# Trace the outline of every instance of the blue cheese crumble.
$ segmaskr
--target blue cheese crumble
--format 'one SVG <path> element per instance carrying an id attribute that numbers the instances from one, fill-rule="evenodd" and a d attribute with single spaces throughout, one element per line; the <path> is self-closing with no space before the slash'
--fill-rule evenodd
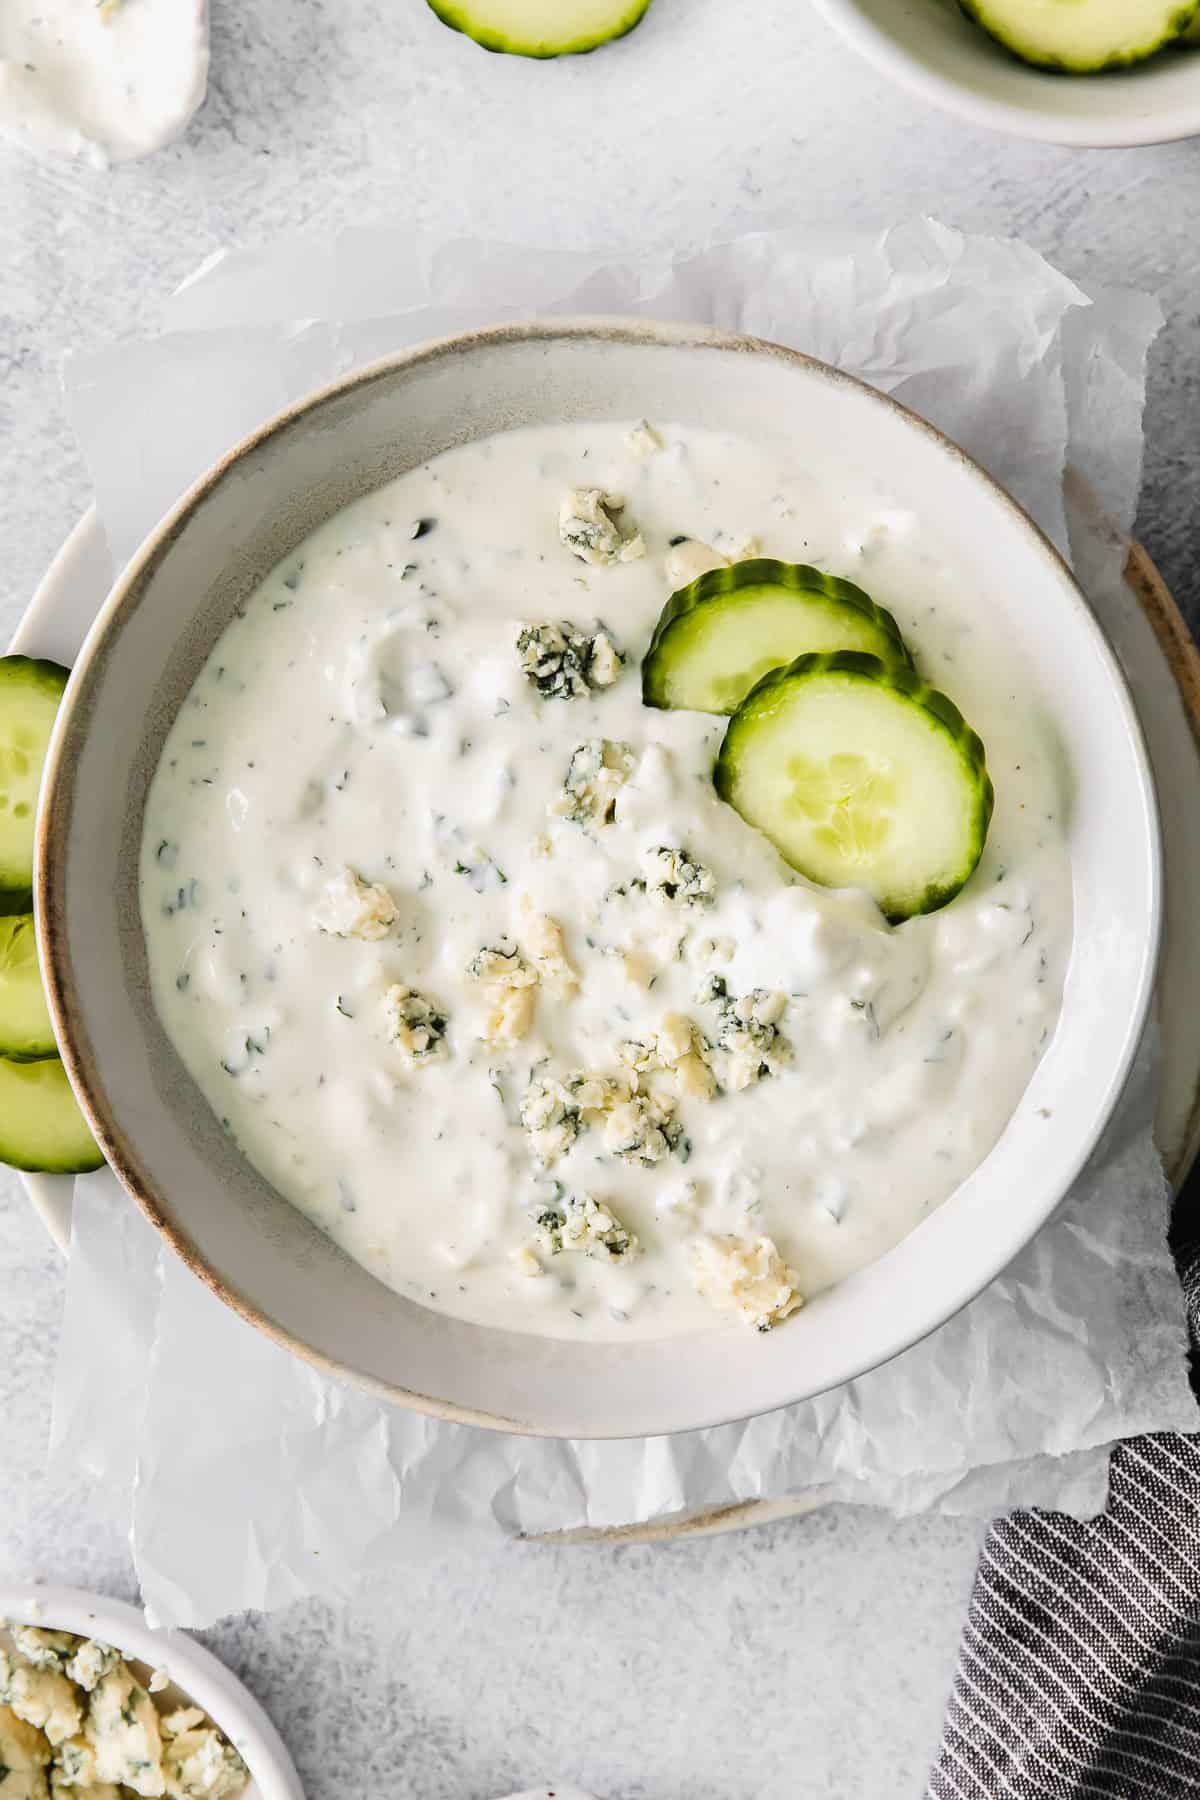
<path id="1" fill-rule="evenodd" d="M 522 945 L 534 964 L 540 981 L 553 990 L 559 997 L 568 999 L 574 996 L 579 986 L 578 974 L 568 957 L 564 931 L 555 919 L 536 910 L 528 896 L 522 896 L 520 904 Z"/>
<path id="2" fill-rule="evenodd" d="M 645 461 L 663 449 L 663 440 L 653 426 L 643 418 L 625 435 L 625 446 L 638 461 Z"/>
<path id="3" fill-rule="evenodd" d="M 30 1664 L 22 1659 L 15 1660 L 0 1648 L 0 1701 L 5 1702 L 20 1719 L 43 1732 L 52 1746 L 77 1734 L 82 1722 L 82 1709 L 72 1684 L 57 1668 Z"/>
<path id="4" fill-rule="evenodd" d="M 187 1708 L 168 1715 L 161 1722 L 164 1741 L 163 1768 L 166 1795 L 172 1800 L 223 1800 L 240 1792 L 246 1783 L 248 1773 L 240 1756 L 205 1719 L 199 1709 Z"/>
<path id="5" fill-rule="evenodd" d="M 681 847 L 656 846 L 648 855 L 647 889 L 650 895 L 660 904 L 678 904 L 682 906 L 708 906 L 714 903 L 716 896 L 716 882 L 711 870 Z"/>
<path id="6" fill-rule="evenodd" d="M 35 1667 L 61 1669 L 72 1651 L 76 1641 L 70 1633 L 52 1631 L 37 1627 L 16 1625 L 12 1629 L 12 1636 L 15 1647 L 25 1661 Z"/>
<path id="7" fill-rule="evenodd" d="M 624 510 L 625 502 L 622 496 L 595 489 L 580 488 L 569 491 L 562 500 L 559 513 L 559 540 L 586 564 L 599 567 L 635 561 L 645 556 L 645 544 L 640 532 L 624 536 L 612 515 Z"/>
<path id="8" fill-rule="evenodd" d="M 566 1153 L 584 1130 L 598 1129 L 604 1152 L 651 1167 L 682 1147 L 685 1141 L 673 1098 L 641 1089 L 636 1072 L 613 1074 L 575 1071 L 561 1077 L 549 1073 L 533 1075 L 521 1102 L 521 1121 L 525 1128 L 530 1151 L 537 1167 L 548 1167 Z"/>
<path id="9" fill-rule="evenodd" d="M 665 571 L 668 584 L 676 591 L 689 586 L 703 575 L 713 570 L 730 566 L 729 559 L 709 545 L 695 540 L 686 539 L 669 547 L 665 559 Z"/>
<path id="10" fill-rule="evenodd" d="M 91 1699 L 84 1735 L 94 1751 L 96 1777 L 100 1780 L 122 1784 L 142 1796 L 155 1797 L 166 1793 L 162 1765 L 162 1742 L 158 1715 L 152 1699 L 124 1663 L 120 1663 L 98 1682 Z"/>
<path id="11" fill-rule="evenodd" d="M 568 622 L 523 625 L 515 642 L 522 672 L 543 699 L 578 699 L 613 685 L 620 674 L 624 659 L 608 632 L 600 625 L 590 637 Z"/>
<path id="12" fill-rule="evenodd" d="M 20 1717 L 8 1705 L 0 1704 L 0 1788 L 4 1800 L 48 1800 L 47 1769 L 52 1754 L 43 1734 Z"/>
<path id="13" fill-rule="evenodd" d="M 560 1077 L 550 1073 L 535 1073 L 531 1078 L 520 1103 L 520 1118 L 526 1132 L 531 1156 L 538 1167 L 548 1167 L 568 1150 L 586 1126 L 606 1111 L 624 1091 L 620 1084 L 608 1078 L 576 1071 Z"/>
<path id="14" fill-rule="evenodd" d="M 551 1257 L 566 1251 L 576 1251 L 608 1261 L 633 1260 L 639 1249 L 638 1238 L 618 1220 L 609 1206 L 587 1193 L 569 1196 L 538 1211 L 535 1216 L 536 1237 L 540 1247 Z"/>
<path id="15" fill-rule="evenodd" d="M 384 995 L 385 1022 L 389 1040 L 398 1047 L 410 1068 L 420 1068 L 442 1055 L 446 1049 L 447 1018 L 430 1000 L 403 984 L 393 984 Z"/>
<path id="16" fill-rule="evenodd" d="M 603 739 L 592 739 L 578 746 L 572 755 L 560 794 L 549 806 L 551 815 L 579 825 L 598 827 L 611 824 L 615 820 L 617 796 L 634 770 L 636 758 L 629 744 Z"/>
<path id="17" fill-rule="evenodd" d="M 481 986 L 487 1000 L 487 1011 L 482 1041 L 497 1047 L 513 1046 L 527 1035 L 533 1021 L 538 974 L 517 948 L 502 946 L 481 948 L 469 963 L 467 974 Z"/>
<path id="18" fill-rule="evenodd" d="M 803 1305 L 796 1275 L 784 1262 L 774 1242 L 769 1237 L 749 1238 L 700 1235 L 693 1241 L 690 1252 L 692 1278 L 698 1292 L 720 1311 L 732 1313 L 762 1333 L 769 1330 Z"/>
<path id="19" fill-rule="evenodd" d="M 65 1666 L 65 1671 L 69 1679 L 87 1692 L 93 1691 L 103 1677 L 115 1668 L 120 1659 L 119 1654 L 114 1648 L 98 1640 L 75 1640 L 76 1646 Z"/>
<path id="20" fill-rule="evenodd" d="M 731 995 L 724 977 L 714 974 L 708 977 L 700 992 L 699 1001 L 716 1006 L 715 1044 L 722 1055 L 721 1085 L 731 1092 L 741 1091 L 776 1073 L 791 1059 L 791 1046 L 778 1027 L 787 1005 L 786 994 L 757 988 L 738 999 Z"/>
<path id="21" fill-rule="evenodd" d="M 97 1776 L 95 1753 L 91 1744 L 83 1737 L 77 1737 L 63 1742 L 55 1748 L 50 1773 L 50 1783 L 53 1800 L 58 1800 L 59 1795 L 66 1794 L 74 1800 L 74 1793 L 81 1790 L 94 1800 L 99 1796 L 106 1800 L 119 1795 L 120 1789 L 114 1784 L 100 1781 Z"/>
<path id="22" fill-rule="evenodd" d="M 682 1125 L 675 1115 L 675 1103 L 673 1098 L 638 1089 L 609 1108 L 604 1120 L 603 1141 L 607 1151 L 628 1161 L 652 1166 L 666 1159 L 671 1152 L 680 1150 L 684 1142 Z"/>
<path id="23" fill-rule="evenodd" d="M 709 1061 L 712 1047 L 694 1022 L 681 1014 L 667 1014 L 652 1037 L 625 1041 L 617 1048 L 620 1060 L 640 1075 L 661 1070 L 674 1078 L 681 1096 L 710 1101 L 717 1092 L 717 1081 Z"/>
<path id="24" fill-rule="evenodd" d="M 398 909 L 391 895 L 380 885 L 366 882 L 348 865 L 327 881 L 313 916 L 318 929 L 331 935 L 373 942 L 386 937 L 397 919 Z"/>
<path id="25" fill-rule="evenodd" d="M 522 943 L 482 947 L 467 965 L 467 974 L 480 988 L 488 1005 L 481 1040 L 495 1048 L 510 1048 L 525 1039 L 533 1022 L 537 988 L 544 984 L 562 998 L 570 998 L 578 989 L 578 977 L 567 956 L 563 931 L 555 920 L 534 910 L 527 896 L 521 898 Z"/>

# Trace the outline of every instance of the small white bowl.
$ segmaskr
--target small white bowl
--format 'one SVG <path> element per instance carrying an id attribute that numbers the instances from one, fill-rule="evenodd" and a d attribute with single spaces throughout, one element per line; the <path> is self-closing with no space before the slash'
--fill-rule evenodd
<path id="1" fill-rule="evenodd" d="M 833 369 L 780 347 L 695 326 L 596 320 L 508 326 L 418 347 L 351 375 L 263 427 L 199 482 L 137 552 L 94 622 L 67 688 L 47 760 L 35 882 L 40 944 L 57 1035 L 68 1072 L 112 1168 L 163 1236 L 224 1301 L 286 1348 L 403 1404 L 470 1424 L 574 1438 L 660 1435 L 766 1412 L 833 1387 L 886 1360 L 947 1320 L 1003 1268 L 1053 1211 L 1084 1165 L 1124 1086 L 1149 1006 L 1161 925 L 1160 846 L 1153 784 L 1139 724 L 1120 670 L 1068 569 L 1019 508 L 972 461 L 911 412 Z M 167 1041 L 151 1002 L 136 886 L 142 810 L 166 731 L 212 645 L 245 595 L 318 524 L 352 500 L 456 443 L 526 423 L 642 416 L 747 434 L 820 460 L 830 450 L 886 483 L 892 502 L 936 523 L 942 541 L 1026 651 L 1033 684 L 1050 710 L 1073 772 L 1069 840 L 1075 884 L 1075 940 L 1060 1025 L 998 1146 L 951 1198 L 883 1259 L 813 1301 L 781 1330 L 762 1337 L 737 1325 L 654 1343 L 558 1341 L 466 1323 L 386 1289 L 284 1200 L 240 1156 Z"/>
<path id="2" fill-rule="evenodd" d="M 1126 70 L 1088 76 L 1057 74 L 1028 67 L 1012 57 L 962 14 L 955 0 L 813 0 L 818 9 L 836 30 L 882 73 L 908 89 L 918 102 L 943 108 L 967 122 L 1035 140 L 1079 147 L 1124 147 L 1160 143 L 1200 135 L 1200 47 L 1188 52 L 1169 50 Z"/>
<path id="3" fill-rule="evenodd" d="M 9 1583 L 0 1584 L 0 1620 L 99 1639 L 119 1651 L 143 1683 L 158 1669 L 170 1680 L 162 1696 L 171 1706 L 193 1704 L 201 1708 L 240 1754 L 251 1775 L 241 1800 L 304 1800 L 303 1789 L 286 1747 L 264 1710 L 226 1666 L 186 1634 L 177 1630 L 153 1631 L 140 1611 L 130 1605 L 79 1589 Z"/>

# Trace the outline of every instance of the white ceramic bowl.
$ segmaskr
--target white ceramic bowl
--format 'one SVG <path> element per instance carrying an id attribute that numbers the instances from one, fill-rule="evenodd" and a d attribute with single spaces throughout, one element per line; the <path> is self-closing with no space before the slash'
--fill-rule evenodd
<path id="1" fill-rule="evenodd" d="M 960 12 L 955 0 L 813 0 L 828 22 L 881 72 L 908 89 L 917 103 L 941 107 L 970 123 L 1041 141 L 1079 147 L 1115 147 L 1151 144 L 1200 135 L 1200 50 L 1168 51 L 1127 70 L 1092 76 L 1061 75 L 1029 68 L 1010 56 Z"/>
<path id="2" fill-rule="evenodd" d="M 161 1694 L 162 1710 L 187 1704 L 198 1705 L 240 1753 L 252 1777 L 242 1800 L 304 1800 L 302 1787 L 287 1750 L 268 1716 L 231 1671 L 183 1631 L 151 1631 L 140 1611 L 127 1604 L 77 1589 L 0 1582 L 0 1620 L 94 1637 L 118 1650 L 144 1682 L 156 1668 L 168 1676 L 171 1685 Z"/>
<path id="3" fill-rule="evenodd" d="M 1152 784 L 1137 719 L 1117 665 L 1066 567 L 1020 511 L 970 460 L 912 414 L 841 374 L 784 349 L 691 326 L 585 321 L 501 328 L 419 348 L 352 376 L 269 424 L 203 479 L 144 544 L 104 605 L 75 665 L 51 746 L 39 840 L 36 902 L 50 998 L 67 1068 L 114 1170 L 160 1231 L 224 1300 L 288 1347 L 411 1407 L 506 1429 L 583 1437 L 651 1435 L 747 1416 L 815 1394 L 887 1359 L 948 1319 L 1008 1262 L 1050 1214 L 1080 1169 L 1117 1100 L 1146 1017 L 1160 928 L 1159 842 Z M 457 442 L 523 423 L 647 416 L 784 440 L 820 459 L 829 448 L 884 479 L 893 503 L 937 521 L 941 540 L 1026 647 L 1038 690 L 1064 743 L 1073 783 L 1070 835 L 1077 929 L 1060 1027 L 1000 1144 L 950 1201 L 893 1251 L 764 1338 L 736 1326 L 654 1344 L 558 1343 L 454 1320 L 393 1294 L 342 1253 L 241 1160 L 167 1041 L 152 1009 L 137 900 L 138 846 L 146 791 L 170 720 L 231 612 L 281 556 L 346 502 Z"/>

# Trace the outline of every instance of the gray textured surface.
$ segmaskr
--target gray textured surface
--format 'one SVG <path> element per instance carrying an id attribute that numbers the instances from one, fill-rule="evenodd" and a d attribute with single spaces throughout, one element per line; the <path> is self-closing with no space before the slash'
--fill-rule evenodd
<path id="1" fill-rule="evenodd" d="M 265 1703 L 293 1751 L 311 1800 L 482 1800 L 550 1778 L 574 1779 L 610 1800 L 715 1800 L 785 1794 L 789 1800 L 916 1800 L 936 1732 L 978 1540 L 974 1526 L 940 1519 L 894 1523 L 864 1510 L 838 1509 L 797 1522 L 669 1547 L 509 1546 L 502 1551 L 387 1571 L 345 1610 L 306 1602 L 280 1614 L 232 1620 L 202 1635 Z M 0 1573 L 70 1583 L 135 1598 L 120 1524 L 121 1498 L 86 1483 L 62 1487 L 41 1478 L 62 1268 L 13 1185 L 0 1196 L 0 1420 Z"/>
<path id="2" fill-rule="evenodd" d="M 487 57 L 437 25 L 418 0 L 214 0 L 214 74 L 209 104 L 182 145 L 113 175 L 35 163 L 0 146 L 0 631 L 8 632 L 88 492 L 59 408 L 57 370 L 63 351 L 153 324 L 157 298 L 210 250 L 347 220 L 408 217 L 428 227 L 582 246 L 692 242 L 766 219 L 873 225 L 927 210 L 958 226 L 1022 235 L 1075 277 L 1149 287 L 1169 317 L 1150 375 L 1147 485 L 1140 532 L 1194 621 L 1200 612 L 1191 545 L 1196 469 L 1194 402 L 1200 389 L 1200 143 L 1123 153 L 1069 153 L 992 138 L 924 114 L 853 61 L 797 0 L 659 0 L 641 31 L 599 56 L 543 67 Z M 800 1800 L 915 1800 L 940 1713 L 978 1534 L 944 1519 L 896 1524 L 847 1510 L 750 1534 L 662 1549 L 510 1549 L 498 1557 L 389 1573 L 343 1614 L 307 1604 L 277 1617 L 236 1621 L 207 1635 L 268 1705 L 296 1752 L 312 1800 L 355 1795 L 477 1800 L 556 1774 L 617 1799 L 702 1800 L 783 1792 Z M 130 1591 L 118 1496 L 46 1486 L 40 1474 L 63 1272 L 13 1182 L 0 1187 L 0 1560 L 6 1571 Z"/>

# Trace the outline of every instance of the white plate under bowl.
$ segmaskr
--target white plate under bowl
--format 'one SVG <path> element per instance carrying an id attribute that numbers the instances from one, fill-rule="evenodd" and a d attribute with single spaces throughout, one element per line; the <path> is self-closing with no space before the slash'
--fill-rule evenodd
<path id="1" fill-rule="evenodd" d="M 1031 68 L 1011 56 L 962 14 L 955 0 L 813 0 L 828 22 L 881 73 L 911 93 L 915 107 L 938 106 L 968 123 L 1035 140 L 1071 146 L 1113 147 L 1155 144 L 1200 135 L 1200 49 L 1168 50 L 1128 69 L 1089 75 L 1067 75 Z"/>
<path id="2" fill-rule="evenodd" d="M 202 480 L 139 550 L 99 615 L 74 667 L 49 751 L 37 874 L 40 937 L 52 1010 L 68 1070 L 111 1165 L 166 1239 L 225 1301 L 284 1346 L 401 1403 L 469 1423 L 574 1437 L 651 1436 L 749 1416 L 816 1394 L 886 1360 L 944 1322 L 999 1272 L 1045 1221 L 1079 1172 L 1120 1094 L 1149 1006 L 1160 919 L 1159 842 L 1152 782 L 1136 713 L 1107 643 L 1061 559 L 983 472 L 915 416 L 845 376 L 790 351 L 700 328 L 623 320 L 506 327 L 419 348 L 357 373 L 272 422 Z M 895 504 L 936 521 L 948 557 L 972 571 L 980 605 L 993 608 L 1024 647 L 1034 688 L 1063 740 L 1073 776 L 1070 847 L 1075 876 L 1075 939 L 1060 1026 L 998 1146 L 949 1201 L 882 1260 L 817 1298 L 782 1330 L 763 1338 L 734 1327 L 653 1343 L 552 1342 L 438 1315 L 384 1288 L 275 1193 L 239 1156 L 166 1040 L 150 1002 L 135 889 L 143 799 L 169 722 L 231 612 L 277 560 L 346 502 L 458 442 L 528 422 L 633 418 L 643 413 L 751 435 L 827 460 L 830 448 L 884 480 Z"/>
<path id="3" fill-rule="evenodd" d="M 154 1669 L 162 1669 L 172 1685 L 161 1696 L 168 1705 L 194 1704 L 200 1707 L 240 1753 L 252 1777 L 243 1794 L 244 1800 L 304 1800 L 303 1789 L 286 1747 L 264 1710 L 226 1666 L 181 1630 L 152 1631 L 134 1606 L 74 1588 L 0 1583 L 0 1620 L 97 1638 L 120 1651 L 144 1683 Z"/>

